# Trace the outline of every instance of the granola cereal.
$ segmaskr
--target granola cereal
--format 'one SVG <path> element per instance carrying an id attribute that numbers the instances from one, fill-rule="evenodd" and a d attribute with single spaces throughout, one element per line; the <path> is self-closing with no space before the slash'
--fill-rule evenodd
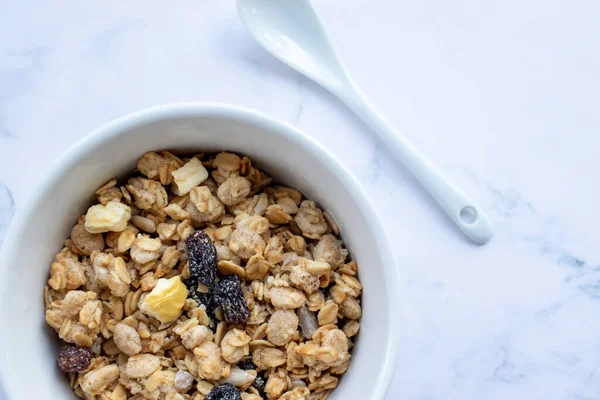
<path id="1" fill-rule="evenodd" d="M 165 150 L 145 153 L 138 161 L 136 172 L 123 181 L 112 179 L 95 192 L 97 202 L 75 221 L 69 237 L 51 264 L 48 283 L 44 290 L 46 321 L 65 343 L 56 360 L 61 371 L 69 374 L 72 389 L 79 398 L 110 400 L 278 400 L 326 399 L 350 366 L 352 345 L 360 330 L 362 288 L 356 262 L 351 261 L 331 214 L 293 188 L 277 185 L 248 158 L 228 152 L 179 157 Z"/>

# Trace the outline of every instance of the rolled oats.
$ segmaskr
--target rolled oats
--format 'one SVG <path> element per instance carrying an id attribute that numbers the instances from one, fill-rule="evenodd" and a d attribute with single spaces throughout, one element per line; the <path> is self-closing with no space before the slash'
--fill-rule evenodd
<path id="1" fill-rule="evenodd" d="M 261 280 L 266 276 L 270 268 L 270 263 L 265 260 L 261 255 L 256 255 L 251 257 L 248 261 L 246 265 L 245 272 L 247 278 L 254 281 Z"/>
<path id="2" fill-rule="evenodd" d="M 186 207 L 186 209 L 192 220 L 198 223 L 209 222 L 214 221 L 221 217 L 224 213 L 224 205 L 217 197 L 213 195 L 208 187 L 204 186 L 200 186 L 193 189 L 190 193 L 190 201 Z"/>
<path id="3" fill-rule="evenodd" d="M 299 256 L 301 256 L 305 253 L 307 248 L 305 239 L 302 236 L 294 235 L 286 242 L 286 249 L 295 253 Z"/>
<path id="4" fill-rule="evenodd" d="M 230 371 L 230 365 L 222 358 L 221 350 L 218 345 L 212 342 L 206 342 L 193 350 L 193 352 L 196 356 L 198 367 L 198 373 L 201 379 L 218 380 L 229 375 Z"/>
<path id="5" fill-rule="evenodd" d="M 220 343 L 223 358 L 228 362 L 232 364 L 236 364 L 249 354 L 249 344 L 252 339 L 243 331 L 236 329 L 232 329 L 226 333 Z M 237 386 L 241 385 L 234 385 Z"/>
<path id="6" fill-rule="evenodd" d="M 104 239 L 102 234 L 96 233 L 91 233 L 87 231 L 84 224 L 79 223 L 72 229 L 70 237 L 74 244 L 77 248 L 82 253 L 87 256 L 91 255 L 95 251 L 102 251 L 105 246 Z"/>
<path id="7" fill-rule="evenodd" d="M 295 217 L 295 221 L 304 236 L 313 239 L 319 239 L 327 230 L 328 225 L 324 218 L 323 213 L 315 204 L 313 201 L 306 200 L 301 203 L 299 211 L 298 212 Z"/>
<path id="8" fill-rule="evenodd" d="M 329 300 L 321 309 L 318 314 L 318 321 L 320 326 L 331 324 L 337 324 L 337 317 L 339 309 L 338 305 L 334 301 Z"/>
<path id="9" fill-rule="evenodd" d="M 263 347 L 257 347 L 252 354 L 252 362 L 260 369 L 265 369 L 277 367 L 282 365 L 286 363 L 287 359 L 285 353 L 280 350 L 275 348 Z"/>
<path id="10" fill-rule="evenodd" d="M 270 300 L 274 307 L 278 307 L 284 309 L 295 309 L 303 305 L 306 301 L 306 297 L 303 292 L 299 290 L 294 288 L 284 287 L 275 287 L 269 290 Z"/>
<path id="11" fill-rule="evenodd" d="M 241 202 L 250 194 L 251 188 L 251 182 L 246 179 L 246 178 L 238 176 L 232 176 L 228 178 L 218 187 L 217 194 L 220 200 L 227 206 L 232 206 Z"/>
<path id="12" fill-rule="evenodd" d="M 341 303 L 340 308 L 340 313 L 345 317 L 352 320 L 357 320 L 361 318 L 362 314 L 362 310 L 358 299 L 353 297 L 346 297 L 346 299 Z"/>
<path id="13" fill-rule="evenodd" d="M 86 373 L 83 378 L 81 383 L 81 387 L 84 392 L 90 395 L 98 395 L 119 378 L 119 368 L 114 365 L 108 365 L 101 368 Z"/>
<path id="14" fill-rule="evenodd" d="M 283 368 L 279 368 L 276 373 L 272 373 L 269 377 L 266 384 L 265 388 L 265 392 L 269 398 L 277 398 L 284 392 L 291 388 L 291 380 Z"/>
<path id="15" fill-rule="evenodd" d="M 268 322 L 266 333 L 267 333 L 268 340 L 277 346 L 284 346 L 293 339 L 297 332 L 299 322 L 298 317 L 294 311 L 290 310 L 277 310 L 272 315 Z"/>

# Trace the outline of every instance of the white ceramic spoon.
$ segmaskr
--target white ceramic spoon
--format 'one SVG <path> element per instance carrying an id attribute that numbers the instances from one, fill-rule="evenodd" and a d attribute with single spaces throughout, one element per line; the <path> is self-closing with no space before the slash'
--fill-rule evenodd
<path id="1" fill-rule="evenodd" d="M 393 155 L 407 167 L 466 235 L 475 242 L 482 244 L 488 241 L 492 236 L 493 232 L 490 220 L 478 205 L 470 199 L 448 179 L 444 177 L 435 165 L 417 149 L 405 136 L 394 130 L 370 101 L 356 85 L 337 56 L 322 26 L 308 0 L 237 0 L 238 13 L 246 29 L 267 51 L 280 60 L 319 84 L 334 94 L 350 108 L 376 133 Z"/>

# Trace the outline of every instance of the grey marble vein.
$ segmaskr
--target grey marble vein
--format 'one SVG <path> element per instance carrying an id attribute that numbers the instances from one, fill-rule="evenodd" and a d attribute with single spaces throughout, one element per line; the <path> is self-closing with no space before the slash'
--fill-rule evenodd
<path id="1" fill-rule="evenodd" d="M 3 241 L 5 233 L 6 235 L 6 230 L 14 214 L 15 208 L 15 202 L 11 190 L 4 184 L 0 183 L 0 245 Z"/>

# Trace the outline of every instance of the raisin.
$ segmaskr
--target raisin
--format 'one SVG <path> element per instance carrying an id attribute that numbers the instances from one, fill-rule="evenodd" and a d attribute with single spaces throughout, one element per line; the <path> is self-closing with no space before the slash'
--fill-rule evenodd
<path id="1" fill-rule="evenodd" d="M 59 352 L 57 361 L 59 369 L 64 372 L 80 372 L 85 370 L 89 367 L 93 354 L 89 349 L 75 346 L 67 346 Z"/>
<path id="2" fill-rule="evenodd" d="M 184 282 L 188 290 L 188 297 L 194 300 L 197 305 L 204 305 L 206 308 L 206 312 L 210 320 L 209 327 L 214 332 L 217 326 L 217 321 L 215 315 L 215 310 L 216 306 L 213 304 L 212 297 L 211 293 L 202 293 L 197 291 L 198 284 L 198 280 L 194 277 L 190 277 Z"/>
<path id="3" fill-rule="evenodd" d="M 250 314 L 247 304 L 242 291 L 241 280 L 238 275 L 231 275 L 221 279 L 220 281 L 215 284 L 212 290 L 213 299 L 212 300 L 215 305 L 221 306 L 225 320 L 231 324 L 245 324 L 249 318 Z"/>
<path id="4" fill-rule="evenodd" d="M 215 386 L 209 393 L 204 400 L 242 400 L 241 395 L 237 388 L 229 383 L 227 383 L 220 386 Z"/>
<path id="5" fill-rule="evenodd" d="M 189 263 L 189 270 L 191 275 L 204 285 L 211 286 L 214 282 L 217 275 L 216 250 L 209 236 L 203 230 L 198 230 L 189 235 L 186 240 L 186 247 Z"/>
<path id="6" fill-rule="evenodd" d="M 245 359 L 247 360 L 243 360 L 238 363 L 237 366 L 243 370 L 256 370 L 257 367 L 256 366 L 252 361 L 251 359 Z"/>
<path id="7" fill-rule="evenodd" d="M 257 375 L 257 376 L 251 385 L 253 387 L 260 393 L 260 395 L 264 397 L 266 382 L 264 377 L 261 373 Z"/>

